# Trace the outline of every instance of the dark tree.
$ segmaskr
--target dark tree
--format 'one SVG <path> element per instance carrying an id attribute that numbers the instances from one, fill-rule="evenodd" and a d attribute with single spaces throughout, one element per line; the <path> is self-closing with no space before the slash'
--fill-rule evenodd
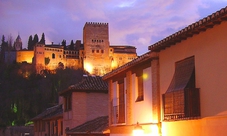
<path id="1" fill-rule="evenodd" d="M 45 57 L 45 65 L 48 65 L 50 61 L 50 58 L 49 57 Z"/>
<path id="2" fill-rule="evenodd" d="M 66 48 L 66 40 L 63 40 L 62 43 L 62 47 L 63 45 L 65 50 Z"/>
<path id="3" fill-rule="evenodd" d="M 28 50 L 33 50 L 33 44 L 32 35 L 30 35 L 29 37 L 28 44 L 28 48 L 27 46 Z"/>
<path id="4" fill-rule="evenodd" d="M 7 42 L 5 41 L 5 37 L 3 34 L 2 38 L 1 42 L 2 40 L 1 47 L 0 51 L 2 52 L 0 52 L 1 56 L 0 55 L 1 59 L 0 58 L 1 62 L 4 62 L 5 58 L 5 53 L 7 46 Z"/>
<path id="5" fill-rule="evenodd" d="M 42 37 L 41 38 L 40 43 L 45 44 L 45 37 L 44 33 L 42 33 Z"/>
<path id="6" fill-rule="evenodd" d="M 36 43 L 38 43 L 39 39 L 37 34 L 35 34 L 34 37 L 32 46 L 32 50 L 33 50 Z"/>
<path id="7" fill-rule="evenodd" d="M 69 50 L 74 50 L 74 43 L 72 39 L 71 42 L 69 46 Z"/>
<path id="8" fill-rule="evenodd" d="M 13 39 L 12 35 L 9 35 L 8 38 L 7 51 L 9 51 L 13 50 Z"/>

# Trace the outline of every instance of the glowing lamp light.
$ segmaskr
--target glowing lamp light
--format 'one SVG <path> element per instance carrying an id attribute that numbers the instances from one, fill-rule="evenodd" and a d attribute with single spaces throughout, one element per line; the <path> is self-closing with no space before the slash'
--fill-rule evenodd
<path id="1" fill-rule="evenodd" d="M 84 66 L 86 70 L 90 73 L 92 73 L 93 69 L 92 65 L 88 63 L 85 63 L 85 66 Z"/>
<path id="2" fill-rule="evenodd" d="M 145 81 L 148 77 L 148 74 L 146 73 L 145 72 L 142 76 Z"/>
<path id="3" fill-rule="evenodd" d="M 133 136 L 143 136 L 144 134 L 144 130 L 142 129 L 142 125 L 141 127 L 137 121 L 136 127 L 135 125 L 133 132 Z"/>

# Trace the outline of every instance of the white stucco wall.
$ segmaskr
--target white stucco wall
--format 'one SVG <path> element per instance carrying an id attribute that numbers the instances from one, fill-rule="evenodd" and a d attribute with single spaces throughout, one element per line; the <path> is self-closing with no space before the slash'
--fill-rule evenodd
<path id="1" fill-rule="evenodd" d="M 133 112 L 134 114 L 133 121 L 135 125 L 138 121 L 140 124 L 145 123 L 151 123 L 152 121 L 152 89 L 151 82 L 152 84 L 151 77 L 151 68 L 149 67 L 143 70 L 143 74 L 144 80 L 143 79 L 144 96 L 144 100 L 142 101 L 136 102 L 137 94 L 137 90 L 138 86 L 137 85 L 138 83 L 137 79 L 136 74 L 133 74 L 132 77 L 132 82 L 134 83 L 132 88 L 133 94 Z"/>

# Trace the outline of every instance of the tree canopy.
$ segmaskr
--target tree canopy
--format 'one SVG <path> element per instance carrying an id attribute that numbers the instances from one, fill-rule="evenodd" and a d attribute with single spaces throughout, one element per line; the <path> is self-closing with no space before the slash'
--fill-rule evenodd
<path id="1" fill-rule="evenodd" d="M 84 73 L 83 70 L 77 69 L 79 70 L 67 69 L 69 68 L 64 69 L 60 68 L 56 70 L 56 74 L 51 74 L 51 72 L 43 71 L 42 75 L 36 74 L 34 67 L 30 64 L 24 63 L 16 64 L 6 65 L 0 64 L 0 80 L 0 101 L 1 99 L 0 108 L 0 127 L 3 127 L 15 125 L 23 125 L 28 122 L 34 117 L 39 114 L 46 109 L 57 104 L 58 102 L 58 92 L 62 91 L 70 86 L 70 85 L 75 84 L 80 81 Z"/>

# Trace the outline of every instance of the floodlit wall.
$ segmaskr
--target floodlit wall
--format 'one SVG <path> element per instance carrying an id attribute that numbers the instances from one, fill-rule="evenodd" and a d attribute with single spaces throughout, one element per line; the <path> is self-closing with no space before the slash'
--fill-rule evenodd
<path id="1" fill-rule="evenodd" d="M 31 65 L 32 61 L 32 60 L 34 56 L 34 51 L 33 50 L 31 51 L 25 50 L 27 51 L 19 50 L 21 51 L 16 51 L 16 62 L 20 63 L 25 62 L 30 63 Z"/>
<path id="2" fill-rule="evenodd" d="M 144 100 L 142 101 L 136 102 L 137 97 L 136 96 L 138 85 L 137 81 L 136 74 L 133 74 L 132 77 L 132 82 L 135 84 L 132 84 L 132 88 L 133 98 L 132 100 L 133 106 L 132 112 L 134 113 L 133 122 L 133 124 L 136 124 L 138 122 L 142 124 L 145 123 L 151 123 L 153 121 L 152 118 L 152 96 L 151 79 L 151 69 L 150 67 L 143 70 L 144 80 L 143 84 L 144 92 Z"/>
<path id="3" fill-rule="evenodd" d="M 163 136 L 170 135 L 178 136 L 183 134 L 184 136 L 199 135 L 208 135 L 210 136 L 215 135 L 219 135 L 223 136 L 226 135 L 227 131 L 223 126 L 226 126 L 227 110 L 227 106 L 225 102 L 227 97 L 227 93 L 226 92 L 227 88 L 226 84 L 227 78 L 227 59 L 227 37 L 226 39 L 227 31 L 227 22 L 223 22 L 219 25 L 216 25 L 212 28 L 184 40 L 177 44 L 165 49 L 161 51 L 159 56 L 160 70 L 160 87 L 161 95 L 165 93 L 169 86 L 171 81 L 174 74 L 175 66 L 175 62 L 179 61 L 191 56 L 195 56 L 195 72 L 196 88 L 200 88 L 200 99 L 201 115 L 201 119 L 195 120 L 162 122 L 163 129 L 162 127 Z"/>

